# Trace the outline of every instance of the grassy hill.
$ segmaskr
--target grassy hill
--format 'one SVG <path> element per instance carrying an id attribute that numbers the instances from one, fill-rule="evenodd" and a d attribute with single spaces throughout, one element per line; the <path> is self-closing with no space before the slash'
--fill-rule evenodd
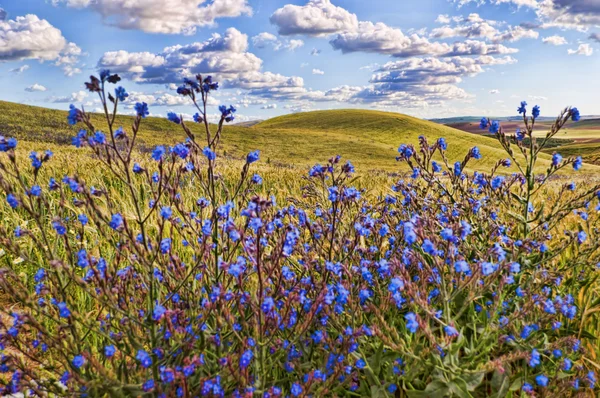
<path id="1" fill-rule="evenodd" d="M 365 110 L 328 110 L 287 115 L 267 120 L 252 126 L 228 125 L 224 132 L 224 149 L 229 156 L 240 157 L 253 149 L 261 149 L 263 160 L 283 165 L 306 166 L 325 161 L 332 155 L 339 154 L 350 160 L 363 171 L 372 170 L 392 171 L 399 169 L 395 159 L 399 143 L 417 144 L 419 135 L 424 135 L 432 144 L 437 138 L 445 137 L 449 145 L 448 156 L 451 161 L 462 159 L 471 146 L 479 146 L 484 158 L 472 164 L 473 168 L 488 169 L 499 159 L 505 157 L 494 138 L 475 135 L 449 127 L 400 114 Z M 0 134 L 35 143 L 52 143 L 60 145 L 68 145 L 80 126 L 69 126 L 65 118 L 68 112 L 0 101 Z M 148 148 L 158 144 L 172 144 L 185 138 L 179 127 L 163 118 L 148 118 L 143 122 L 140 137 L 140 149 Z M 132 117 L 119 116 L 116 123 L 126 128 L 131 125 Z M 101 115 L 94 115 L 93 120 L 97 129 L 107 127 Z M 193 125 L 192 130 L 201 137 L 201 126 Z M 541 166 L 547 166 L 549 158 L 543 158 Z"/>

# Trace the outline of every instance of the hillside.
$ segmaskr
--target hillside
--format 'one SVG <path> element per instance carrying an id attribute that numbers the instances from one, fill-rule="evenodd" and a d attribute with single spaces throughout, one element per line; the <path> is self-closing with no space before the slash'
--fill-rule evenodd
<path id="1" fill-rule="evenodd" d="M 224 149 L 228 155 L 241 156 L 251 150 L 261 149 L 263 160 L 284 165 L 306 166 L 325 161 L 332 155 L 339 154 L 355 163 L 362 170 L 381 170 L 392 171 L 398 168 L 395 158 L 400 143 L 417 143 L 419 135 L 424 135 L 432 144 L 438 137 L 445 137 L 449 145 L 448 157 L 451 161 L 462 159 L 470 147 L 478 145 L 484 157 L 471 166 L 480 169 L 489 169 L 499 158 L 506 157 L 493 138 L 475 135 L 445 126 L 400 114 L 365 110 L 330 110 L 287 115 L 270 119 L 249 127 L 237 125 L 226 126 L 224 133 Z M 70 144 L 70 139 L 80 126 L 69 126 L 66 120 L 67 112 L 0 101 L 0 134 L 32 142 L 47 142 L 61 145 Z M 163 118 L 148 118 L 143 121 L 139 147 L 143 149 L 159 144 L 172 144 L 185 138 L 179 127 Z M 125 127 L 131 125 L 132 117 L 119 116 L 116 123 Z M 96 127 L 101 129 L 107 126 L 100 115 L 94 115 L 93 120 Z M 191 129 L 201 137 L 201 126 L 194 125 Z M 161 111 L 165 108 L 152 108 L 153 112 Z M 543 159 L 542 166 L 547 165 L 547 159 Z"/>

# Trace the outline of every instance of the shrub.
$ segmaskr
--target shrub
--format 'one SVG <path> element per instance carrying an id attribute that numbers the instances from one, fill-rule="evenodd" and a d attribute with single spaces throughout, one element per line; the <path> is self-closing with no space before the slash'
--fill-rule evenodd
<path id="1" fill-rule="evenodd" d="M 94 154 L 110 177 L 105 186 L 88 186 L 80 176 L 50 177 L 43 173 L 53 154 L 30 154 L 31 169 L 24 170 L 16 156 L 16 140 L 1 138 L 0 183 L 10 210 L 28 221 L 26 227 L 0 226 L 0 247 L 5 252 L 6 267 L 0 271 L 0 286 L 15 306 L 0 309 L 1 393 L 70 396 L 341 396 L 506 396 L 510 391 L 567 393 L 595 387 L 596 377 L 586 342 L 593 338 L 576 303 L 577 292 L 595 282 L 598 257 L 597 214 L 589 213 L 600 187 L 562 185 L 551 199 L 545 187 L 553 175 L 565 167 L 581 168 L 581 158 L 562 159 L 557 153 L 545 175 L 533 174 L 540 151 L 569 119 L 579 119 L 577 108 L 565 108 L 546 137 L 538 142 L 532 134 L 539 107 L 527 118 L 525 103 L 519 108 L 526 126 L 513 137 L 506 136 L 498 122 L 482 119 L 482 126 L 495 134 L 510 158 L 499 161 L 489 174 L 467 171 L 470 159 L 481 157 L 477 148 L 472 148 L 463 160 L 453 163 L 444 156 L 447 144 L 443 138 L 430 145 L 423 136 L 418 147 L 400 145 L 398 160 L 409 164 L 413 175 L 393 183 L 389 193 L 375 198 L 355 187 L 354 167 L 337 156 L 311 169 L 301 194 L 285 205 L 256 193 L 262 179 L 251 170 L 260 157 L 259 151 L 249 153 L 237 181 L 224 179 L 219 168 L 219 145 L 224 124 L 234 120 L 235 108 L 222 106 L 217 126 L 208 124 L 206 106 L 210 93 L 219 87 L 209 76 L 188 80 L 177 90 L 199 109 L 193 120 L 205 126 L 206 137 L 194 137 L 181 115 L 170 113 L 167 118 L 182 127 L 189 139 L 172 147 L 154 147 L 149 160 L 137 159 L 136 136 L 149 109 L 143 102 L 135 105 L 137 117 L 129 130 L 114 126 L 114 117 L 127 92 L 120 87 L 110 94 L 106 85 L 118 83 L 119 76 L 104 71 L 85 85 L 99 96 L 106 111 L 108 132 L 98 132 L 85 112 L 71 105 L 68 122 L 83 126 L 72 143 Z M 508 176 L 499 172 L 514 163 L 520 172 Z"/>

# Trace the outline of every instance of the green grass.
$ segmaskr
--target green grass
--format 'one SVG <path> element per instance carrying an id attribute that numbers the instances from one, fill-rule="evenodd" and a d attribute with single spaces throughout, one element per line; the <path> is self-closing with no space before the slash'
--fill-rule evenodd
<path id="1" fill-rule="evenodd" d="M 494 138 L 478 136 L 445 126 L 400 114 L 365 110 L 329 110 L 287 115 L 271 119 L 250 127 L 231 125 L 225 127 L 223 141 L 225 154 L 238 159 L 251 150 L 261 149 L 263 161 L 283 167 L 306 167 L 318 162 L 323 162 L 333 155 L 338 154 L 351 161 L 362 171 L 397 171 L 399 166 L 395 159 L 399 144 L 404 143 L 418 144 L 418 136 L 424 135 L 432 144 L 437 138 L 445 137 L 449 144 L 448 157 L 449 161 L 461 160 L 472 146 L 479 146 L 484 159 L 472 163 L 470 167 L 487 171 L 498 159 L 506 157 Z M 69 126 L 66 120 L 67 112 L 0 101 L 0 134 L 35 143 L 50 143 L 68 145 L 80 126 Z M 159 144 L 172 144 L 185 138 L 180 127 L 162 118 L 148 118 L 143 121 L 140 136 L 140 149 L 144 150 Z M 101 115 L 93 115 L 92 119 L 97 129 L 105 129 L 106 123 Z M 133 119 L 127 116 L 119 116 L 116 122 L 127 130 Z M 546 168 L 549 162 L 549 157 L 544 154 L 539 166 Z M 200 127 L 189 123 L 197 135 L 203 134 Z"/>

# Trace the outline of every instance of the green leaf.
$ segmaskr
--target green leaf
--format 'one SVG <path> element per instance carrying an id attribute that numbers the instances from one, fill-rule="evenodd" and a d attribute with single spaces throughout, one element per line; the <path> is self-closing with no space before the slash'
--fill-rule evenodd
<path id="1" fill-rule="evenodd" d="M 413 390 L 411 391 L 406 391 L 408 397 L 413 398 L 442 398 L 448 395 L 450 390 L 447 384 L 439 380 L 435 380 L 428 384 L 424 391 Z"/>
<path id="2" fill-rule="evenodd" d="M 474 391 L 482 382 L 485 374 L 483 373 L 476 373 L 472 374 L 467 374 L 462 376 L 462 379 L 466 384 L 468 391 Z"/>
<path id="3" fill-rule="evenodd" d="M 493 392 L 493 397 L 504 398 L 507 394 L 509 390 L 510 386 L 510 378 L 506 372 L 501 372 L 496 370 L 493 374 L 491 381 L 491 385 Z"/>
<path id="4" fill-rule="evenodd" d="M 472 398 L 472 395 L 468 392 L 468 388 L 467 384 L 464 379 L 458 378 L 454 378 L 456 379 L 453 379 L 449 386 L 453 394 L 461 398 Z"/>

